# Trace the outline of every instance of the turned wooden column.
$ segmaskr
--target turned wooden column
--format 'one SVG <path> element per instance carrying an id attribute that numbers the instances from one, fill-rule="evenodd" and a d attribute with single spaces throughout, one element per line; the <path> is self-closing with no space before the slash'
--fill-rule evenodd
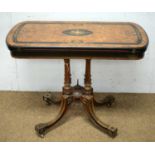
<path id="1" fill-rule="evenodd" d="M 63 94 L 68 95 L 70 95 L 72 93 L 71 90 L 71 75 L 70 71 L 71 73 L 70 68 L 70 60 L 68 59 L 64 59 L 64 81 Z"/>
<path id="2" fill-rule="evenodd" d="M 85 71 L 85 75 L 84 84 L 85 94 L 90 95 L 94 94 L 93 93 L 93 88 L 91 86 L 91 59 L 86 59 Z"/>

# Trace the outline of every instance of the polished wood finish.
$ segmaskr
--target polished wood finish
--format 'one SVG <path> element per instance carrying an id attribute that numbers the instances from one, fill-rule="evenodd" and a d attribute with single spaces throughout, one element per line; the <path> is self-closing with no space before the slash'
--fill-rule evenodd
<path id="1" fill-rule="evenodd" d="M 105 123 L 104 123 L 96 116 L 94 108 L 94 96 L 92 95 L 84 95 L 83 97 L 82 95 L 81 102 L 82 102 L 86 112 L 87 113 L 89 118 L 92 122 L 93 123 L 97 126 L 103 131 L 109 135 L 109 136 L 114 137 L 117 135 L 117 128 L 111 126 Z"/>
<path id="2" fill-rule="evenodd" d="M 93 91 L 92 87 L 91 86 L 91 60 L 90 59 L 86 59 L 86 63 L 85 74 L 84 85 L 85 83 L 84 89 L 85 87 L 85 93 L 89 95 L 91 95 Z"/>
<path id="3" fill-rule="evenodd" d="M 60 111 L 55 119 L 46 123 L 42 123 L 35 126 L 35 129 L 38 135 L 42 137 L 62 118 L 70 104 L 77 100 L 81 101 L 90 120 L 103 131 L 112 137 L 115 137 L 117 134 L 117 128 L 113 127 L 102 122 L 96 115 L 94 109 L 94 105 L 105 105 L 110 108 L 115 99 L 113 96 L 107 96 L 103 101 L 99 102 L 95 101 L 93 89 L 91 85 L 91 59 L 125 59 L 129 60 L 134 59 L 139 59 L 143 57 L 148 44 L 148 39 L 147 35 L 141 26 L 134 23 L 112 22 L 45 22 L 33 21 L 31 22 L 23 22 L 15 26 L 9 33 L 6 40 L 7 45 L 11 52 L 11 55 L 16 58 L 59 58 L 64 59 L 64 84 L 60 101 L 55 101 L 49 94 L 43 97 L 44 101 L 49 105 L 53 103 L 60 103 Z M 81 58 L 86 60 L 85 76 L 84 81 L 84 86 L 80 86 L 78 81 L 76 86 L 71 86 L 71 78 L 70 59 Z"/>
<path id="4" fill-rule="evenodd" d="M 94 58 L 114 59 L 139 59 L 143 57 L 145 49 L 147 48 L 148 38 L 144 30 L 138 25 L 133 23 L 117 22 L 41 22 L 24 22 L 16 25 L 9 33 L 6 40 L 8 46 L 11 51 L 12 56 L 19 58 L 61 58 L 65 59 L 74 58 L 86 58 L 90 59 Z"/>
<path id="5" fill-rule="evenodd" d="M 71 80 L 70 67 L 70 60 L 69 59 L 65 59 L 64 61 L 65 63 L 64 67 L 65 66 L 64 68 L 65 72 L 64 81 L 63 94 L 69 95 L 70 93 L 71 95 Z"/>
<path id="6" fill-rule="evenodd" d="M 117 128 L 113 127 L 102 122 L 96 115 L 94 109 L 94 103 L 97 103 L 94 98 L 93 90 L 91 86 L 91 61 L 90 59 L 86 59 L 86 64 L 85 75 L 85 79 L 84 83 L 85 83 L 84 89 L 85 87 L 85 91 L 84 93 L 81 97 L 81 102 L 82 102 L 86 112 L 88 115 L 88 116 L 93 123 L 101 128 L 101 129 L 112 137 L 115 137 L 117 134 Z"/>
<path id="7" fill-rule="evenodd" d="M 67 109 L 67 106 L 69 102 L 69 96 L 65 95 L 63 95 L 62 98 L 59 112 L 55 119 L 46 123 L 41 123 L 36 125 L 35 128 L 36 131 L 38 135 L 39 136 L 43 138 L 46 133 L 61 119 L 65 113 Z"/>
<path id="8" fill-rule="evenodd" d="M 80 86 L 77 82 L 77 85 L 72 87 L 71 86 L 71 82 L 70 65 L 70 61 L 69 59 L 65 59 L 64 62 L 65 76 L 64 80 L 64 84 L 63 91 L 61 99 L 60 109 L 59 113 L 55 119 L 56 120 L 45 123 L 41 123 L 35 126 L 35 129 L 37 133 L 40 137 L 44 137 L 45 134 L 52 129 L 52 128 L 62 117 L 65 113 L 69 104 L 73 103 L 76 100 L 82 101 L 81 102 L 91 122 L 98 127 L 104 132 L 108 134 L 109 136 L 114 137 L 117 135 L 117 128 L 113 127 L 102 122 L 96 115 L 94 109 L 94 104 L 101 105 L 107 105 L 109 108 L 114 101 L 114 99 L 111 103 L 111 99 L 109 97 L 101 103 L 99 103 L 95 100 L 93 90 L 91 86 L 91 61 L 90 59 L 86 59 L 85 78 L 84 83 L 84 87 Z M 52 98 L 46 96 L 46 97 L 45 101 L 49 104 L 54 103 L 54 101 L 50 99 Z M 58 103 L 58 102 L 59 101 L 55 102 Z"/>

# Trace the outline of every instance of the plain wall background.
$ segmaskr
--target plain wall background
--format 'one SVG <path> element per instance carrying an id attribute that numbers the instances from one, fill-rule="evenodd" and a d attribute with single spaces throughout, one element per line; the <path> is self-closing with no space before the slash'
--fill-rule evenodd
<path id="1" fill-rule="evenodd" d="M 15 59 L 11 57 L 8 49 L 5 42 L 6 36 L 10 29 L 16 24 L 21 21 L 34 20 L 65 21 L 123 21 L 134 22 L 140 24 L 144 28 L 148 35 L 149 39 L 149 45 L 145 55 L 144 59 L 135 61 L 136 60 L 92 60 L 92 79 L 94 90 L 98 92 L 136 92 L 155 93 L 155 13 L 0 13 L 0 90 L 7 90 L 30 91 L 61 91 L 63 83 L 64 76 L 63 65 L 63 59 L 46 59 L 48 60 L 40 59 Z M 83 83 L 85 64 L 85 60 L 71 60 L 72 80 L 72 85 L 76 84 L 76 80 L 79 79 L 81 85 Z"/>

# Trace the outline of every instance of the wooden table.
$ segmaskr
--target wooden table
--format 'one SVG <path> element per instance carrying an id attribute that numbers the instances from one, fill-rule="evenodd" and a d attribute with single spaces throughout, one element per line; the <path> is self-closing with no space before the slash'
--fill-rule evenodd
<path id="1" fill-rule="evenodd" d="M 94 104 L 101 104 L 111 106 L 114 101 L 114 96 L 108 96 L 104 99 L 102 103 L 99 103 L 95 100 L 92 86 L 91 85 L 91 59 L 126 59 L 128 60 L 133 59 L 137 60 L 142 58 L 147 47 L 148 43 L 148 38 L 143 28 L 138 25 L 133 23 L 113 22 L 49 22 L 33 21 L 31 22 L 23 22 L 15 26 L 9 33 L 6 40 L 8 47 L 11 51 L 11 55 L 16 58 L 45 58 L 52 59 L 57 58 L 64 59 L 64 67 L 65 71 L 64 80 L 64 86 L 62 91 L 62 95 L 60 103 L 60 110 L 55 120 L 46 123 L 42 123 L 35 126 L 35 129 L 38 135 L 42 137 L 54 126 L 64 115 L 69 105 L 75 100 L 80 100 L 82 103 L 91 121 L 102 130 L 112 137 L 115 137 L 117 134 L 117 128 L 113 127 L 102 122 L 96 115 L 94 109 Z M 80 86 L 78 83 L 76 86 L 71 86 L 70 59 L 75 59 L 86 59 L 86 64 L 85 73 L 84 86 Z M 43 96 L 43 99 L 49 104 L 54 103 L 50 95 Z"/>

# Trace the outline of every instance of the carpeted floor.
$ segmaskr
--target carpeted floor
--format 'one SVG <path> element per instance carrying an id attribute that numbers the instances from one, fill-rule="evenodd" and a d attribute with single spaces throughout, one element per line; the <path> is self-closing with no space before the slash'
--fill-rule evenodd
<path id="1" fill-rule="evenodd" d="M 116 98 L 116 102 L 111 108 L 103 107 L 105 106 L 96 107 L 96 112 L 98 116 L 101 120 L 114 126 L 118 128 L 118 136 L 114 138 L 111 138 L 99 130 L 90 123 L 85 114 L 82 105 L 78 102 L 76 102 L 70 106 L 66 115 L 56 127 L 43 138 L 39 138 L 36 134 L 34 130 L 34 125 L 38 123 L 45 122 L 54 118 L 59 110 L 59 105 L 55 105 L 47 106 L 42 100 L 42 96 L 46 93 L 36 92 L 0 92 L 0 141 L 102 141 L 143 141 L 155 141 L 155 94 L 113 94 Z M 107 94 L 96 94 L 96 98 L 99 99 Z M 52 93 L 57 97 L 59 93 Z"/>

